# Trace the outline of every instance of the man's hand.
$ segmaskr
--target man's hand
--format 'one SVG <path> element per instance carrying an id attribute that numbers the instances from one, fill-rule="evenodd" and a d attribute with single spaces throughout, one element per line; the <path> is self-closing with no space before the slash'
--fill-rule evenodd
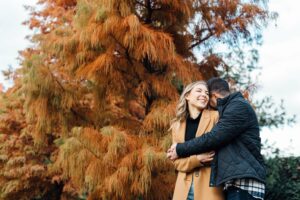
<path id="1" fill-rule="evenodd" d="M 211 152 L 207 152 L 205 153 L 199 154 L 196 156 L 197 158 L 200 162 L 200 163 L 204 164 L 204 165 L 209 163 L 213 160 L 215 153 L 214 151 L 209 151 Z"/>
<path id="2" fill-rule="evenodd" d="M 176 150 L 177 143 L 175 143 L 168 149 L 167 153 L 167 157 L 171 160 L 173 161 L 179 158 L 178 157 Z"/>

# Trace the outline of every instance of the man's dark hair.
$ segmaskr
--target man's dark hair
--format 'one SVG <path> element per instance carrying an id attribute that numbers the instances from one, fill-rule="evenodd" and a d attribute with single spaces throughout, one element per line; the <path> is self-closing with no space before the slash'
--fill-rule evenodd
<path id="1" fill-rule="evenodd" d="M 218 77 L 214 77 L 210 79 L 207 82 L 209 93 L 216 92 L 220 94 L 225 96 L 226 95 L 230 93 L 229 85 L 227 81 L 225 81 L 225 80 Z"/>

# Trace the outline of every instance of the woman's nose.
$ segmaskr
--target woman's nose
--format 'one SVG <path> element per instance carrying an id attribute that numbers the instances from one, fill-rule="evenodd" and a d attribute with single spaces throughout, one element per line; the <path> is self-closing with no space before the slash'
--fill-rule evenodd
<path id="1" fill-rule="evenodd" d="M 203 93 L 199 94 L 203 97 L 207 98 L 208 97 L 207 94 Z"/>

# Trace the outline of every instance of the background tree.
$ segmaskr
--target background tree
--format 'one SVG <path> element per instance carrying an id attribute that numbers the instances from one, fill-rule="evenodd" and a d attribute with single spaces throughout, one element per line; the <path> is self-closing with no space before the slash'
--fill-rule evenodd
<path id="1" fill-rule="evenodd" d="M 52 148 L 46 148 L 37 150 L 34 145 L 33 138 L 25 132 L 25 127 L 29 128 L 28 124 L 26 124 L 25 117 L 23 109 L 24 97 L 20 97 L 18 94 L 16 84 L 16 86 L 5 93 L 0 93 L 0 171 L 0 199 L 33 199 L 33 197 L 49 197 L 41 199 L 58 199 L 60 195 L 58 191 L 62 189 L 62 186 L 56 183 L 51 183 L 51 177 L 47 177 L 47 164 L 49 160 L 49 156 L 54 149 Z"/>
<path id="2" fill-rule="evenodd" d="M 30 39 L 34 45 L 22 52 L 22 67 L 15 74 L 15 87 L 2 97 L 9 99 L 19 96 L 13 100 L 7 100 L 7 105 L 1 105 L 3 112 L 1 116 L 7 118 L 1 130 L 4 138 L 14 135 L 20 142 L 20 147 L 8 151 L 9 140 L 3 139 L 1 167 L 6 170 L 25 168 L 27 185 L 22 184 L 21 173 L 11 178 L 2 173 L 1 198 L 21 197 L 25 199 L 52 199 L 51 194 L 59 196 L 63 199 L 138 199 L 170 199 L 175 181 L 175 174 L 171 163 L 167 161 L 164 152 L 170 145 L 169 123 L 173 116 L 179 93 L 185 84 L 197 80 L 206 80 L 213 76 L 224 76 L 237 88 L 248 83 L 243 81 L 243 76 L 237 76 L 238 71 L 255 67 L 255 58 L 249 66 L 242 62 L 247 54 L 241 47 L 244 45 L 250 48 L 259 38 L 261 30 L 274 15 L 268 11 L 266 1 L 198 0 L 77 0 L 40 0 L 37 8 L 27 7 L 31 12 L 31 18 L 25 23 L 36 32 Z M 221 54 L 214 51 L 221 44 L 227 46 L 228 54 Z M 12 105 L 18 105 L 18 118 L 12 122 L 14 112 L 8 109 Z M 13 122 L 23 125 L 13 131 L 7 128 Z M 16 159 L 16 165 L 9 164 L 10 152 L 15 152 L 12 158 Z M 36 157 L 24 154 L 25 147 L 33 151 Z M 29 193 L 24 198 L 25 187 Z M 229 62 L 234 58 L 241 62 Z M 38 168 L 37 174 L 30 171 Z M 254 50 L 251 55 L 256 55 Z"/>
<path id="3" fill-rule="evenodd" d="M 280 156 L 281 151 L 280 153 L 279 149 L 274 149 L 274 147 L 269 147 L 269 150 L 273 151 L 272 157 L 266 158 L 267 173 L 266 186 L 266 191 L 265 200 L 276 200 L 280 199 L 295 200 L 300 198 L 300 157 L 294 156 L 292 155 L 288 157 L 284 157 Z"/>

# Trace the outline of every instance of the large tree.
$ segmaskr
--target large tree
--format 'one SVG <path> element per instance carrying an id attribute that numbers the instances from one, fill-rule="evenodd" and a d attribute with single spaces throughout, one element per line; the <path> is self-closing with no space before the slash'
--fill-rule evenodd
<path id="1" fill-rule="evenodd" d="M 243 77 L 237 75 L 236 69 L 248 69 L 243 62 L 234 67 L 230 61 L 232 57 L 242 60 L 244 58 L 243 45 L 250 46 L 259 39 L 261 29 L 274 16 L 268 11 L 266 1 L 260 0 L 82 0 L 40 0 L 36 9 L 28 7 L 31 12 L 31 17 L 26 23 L 34 32 L 31 38 L 33 46 L 21 52 L 21 67 L 15 74 L 15 86 L 1 97 L 6 103 L 1 105 L 1 118 L 5 119 L 0 123 L 1 139 L 3 144 L 0 148 L 0 166 L 3 172 L 12 171 L 18 174 L 0 173 L 1 197 L 6 200 L 15 197 L 22 199 L 49 199 L 54 198 L 69 199 L 78 198 L 94 200 L 99 199 L 170 199 L 175 181 L 175 173 L 170 162 L 166 160 L 165 152 L 171 143 L 169 127 L 180 92 L 185 84 L 197 80 L 206 80 L 213 76 L 224 76 L 238 87 Z M 228 50 L 226 55 L 214 53 L 219 44 L 227 46 Z M 16 140 L 20 145 L 15 147 Z"/>

